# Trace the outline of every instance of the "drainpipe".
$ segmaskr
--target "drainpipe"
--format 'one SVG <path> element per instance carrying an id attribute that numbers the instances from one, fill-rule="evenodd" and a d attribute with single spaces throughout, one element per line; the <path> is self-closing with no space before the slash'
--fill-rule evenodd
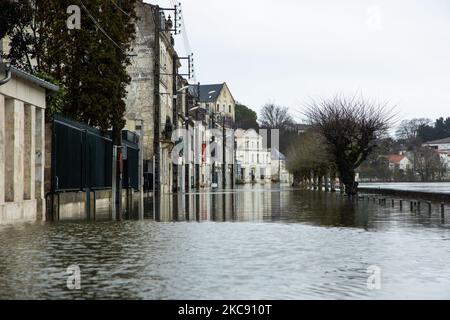
<path id="1" fill-rule="evenodd" d="M 1 80 L 0 81 L 0 86 L 1 86 L 7 83 L 11 80 L 11 67 L 9 63 L 4 63 L 5 73 L 5 78 Z"/>

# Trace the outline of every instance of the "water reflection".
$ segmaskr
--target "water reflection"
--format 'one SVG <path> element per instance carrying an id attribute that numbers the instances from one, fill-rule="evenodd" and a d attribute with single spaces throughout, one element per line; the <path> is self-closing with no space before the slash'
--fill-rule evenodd
<path id="1" fill-rule="evenodd" d="M 411 212 L 365 200 L 349 199 L 339 194 L 300 191 L 288 188 L 279 189 L 275 186 L 268 189 L 248 186 L 231 192 L 197 193 L 162 197 L 157 203 L 147 198 L 145 221 L 113 221 L 97 222 L 79 221 L 0 226 L 0 299 L 214 299 L 272 299 L 419 298 L 449 298 L 450 276 L 449 223 L 434 210 L 431 215 L 427 213 Z M 71 291 L 66 288 L 67 266 L 78 264 L 82 271 L 82 291 Z M 367 290 L 367 267 L 377 265 L 383 270 L 383 282 L 381 291 Z"/>
<path id="2" fill-rule="evenodd" d="M 248 186 L 225 192 L 207 192 L 183 194 L 165 195 L 154 201 L 152 197 L 147 198 L 145 204 L 145 218 L 159 222 L 268 222 L 301 223 L 327 227 L 347 227 L 367 229 L 380 228 L 395 221 L 407 224 L 420 224 L 424 226 L 444 226 L 446 221 L 439 213 L 438 203 L 433 205 L 433 210 L 431 214 L 425 212 L 409 214 L 405 202 L 403 210 L 399 209 L 398 199 L 396 206 L 392 207 L 388 204 L 382 205 L 372 199 L 350 198 L 338 193 L 307 191 L 287 187 L 281 188 L 277 186 L 270 188 L 263 188 L 256 186 Z"/>

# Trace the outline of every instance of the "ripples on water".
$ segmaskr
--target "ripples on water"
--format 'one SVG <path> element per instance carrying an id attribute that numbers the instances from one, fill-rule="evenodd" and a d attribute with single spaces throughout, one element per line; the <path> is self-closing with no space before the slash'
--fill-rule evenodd
<path id="1" fill-rule="evenodd" d="M 382 207 L 367 201 L 352 201 L 336 194 L 257 188 L 224 193 L 166 197 L 161 200 L 159 213 L 154 213 L 152 204 L 148 203 L 146 220 L 117 222 L 66 222 L 33 224 L 13 226 L 0 226 L 0 298 L 7 299 L 232 299 L 317 299 L 450 298 L 450 239 L 448 219 L 443 222 L 436 208 L 431 216 Z M 66 289 L 67 267 L 74 264 L 80 265 L 82 274 L 82 290 L 77 292 Z M 381 291 L 367 290 L 367 268 L 374 264 L 382 269 Z"/>

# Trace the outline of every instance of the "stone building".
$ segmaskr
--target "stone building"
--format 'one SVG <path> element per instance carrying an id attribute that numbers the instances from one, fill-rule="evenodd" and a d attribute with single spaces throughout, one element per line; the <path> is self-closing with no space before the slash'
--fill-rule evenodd
<path id="1" fill-rule="evenodd" d="M 202 119 L 202 125 L 198 124 L 198 130 L 207 133 L 202 135 L 203 143 L 211 146 L 210 151 L 214 154 L 219 154 L 223 157 L 213 156 L 208 154 L 203 156 L 205 160 L 200 167 L 200 174 L 201 186 L 208 187 L 232 186 L 234 183 L 234 150 L 232 133 L 229 131 L 234 127 L 235 119 L 235 108 L 236 102 L 227 84 L 223 83 L 221 84 L 192 85 L 189 90 L 191 94 L 198 100 L 198 107 L 204 114 Z M 226 152 L 223 156 L 223 130 L 225 130 Z M 208 149 L 203 146 L 203 151 Z"/>
<path id="2" fill-rule="evenodd" d="M 174 146 L 172 139 L 172 133 L 178 123 L 177 101 L 177 80 L 180 61 L 174 47 L 174 40 L 172 35 L 173 23 L 172 18 L 166 15 L 159 6 L 148 4 L 141 1 L 137 3 L 136 11 L 139 18 L 137 24 L 136 39 L 133 45 L 133 53 L 132 64 L 128 67 L 128 72 L 131 78 L 131 82 L 127 89 L 126 129 L 133 131 L 141 131 L 143 136 L 144 173 L 149 174 L 155 173 L 154 179 L 157 192 L 170 193 L 178 188 L 173 184 L 178 180 L 174 176 L 174 168 L 171 159 L 171 152 Z"/>
<path id="3" fill-rule="evenodd" d="M 3 64 L 0 64 L 0 223 L 41 220 L 45 220 L 44 168 L 45 160 L 45 121 L 46 93 L 58 91 L 58 87 L 13 67 L 8 72 Z M 6 78 L 2 77 L 6 73 Z"/>
<path id="4" fill-rule="evenodd" d="M 234 98 L 226 82 L 221 84 L 216 84 L 200 85 L 199 90 L 196 86 L 192 86 L 191 89 L 197 96 L 199 91 L 200 95 L 199 100 L 201 107 L 207 110 L 212 114 L 224 115 L 229 121 L 227 122 L 232 125 L 235 121 L 235 109 L 236 103 Z"/>

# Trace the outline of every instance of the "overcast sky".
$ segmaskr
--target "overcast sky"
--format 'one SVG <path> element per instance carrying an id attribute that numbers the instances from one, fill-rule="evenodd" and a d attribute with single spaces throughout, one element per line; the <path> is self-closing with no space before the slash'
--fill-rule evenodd
<path id="1" fill-rule="evenodd" d="M 195 57 L 197 78 L 202 84 L 228 82 L 235 99 L 258 111 L 268 100 L 290 107 L 294 116 L 298 115 L 303 104 L 312 98 L 318 99 L 340 93 L 351 95 L 361 93 L 365 96 L 389 101 L 396 106 L 400 118 L 450 116 L 450 0 L 343 0 L 339 1 L 333 0 L 182 0 L 186 28 Z M 183 39 L 181 35 L 176 38 L 178 49 L 184 54 Z M 167 0 L 145 1 L 167 6 L 171 2 Z"/>

